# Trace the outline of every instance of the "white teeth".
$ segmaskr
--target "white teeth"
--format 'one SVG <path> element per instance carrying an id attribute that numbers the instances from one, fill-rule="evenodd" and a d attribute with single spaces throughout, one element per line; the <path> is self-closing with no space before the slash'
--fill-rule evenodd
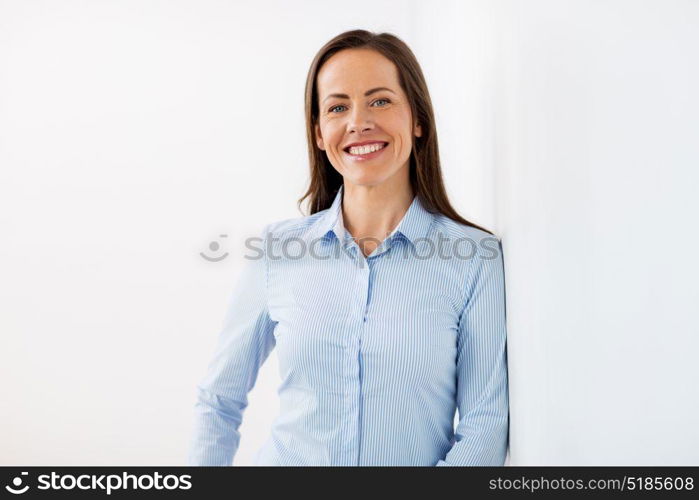
<path id="1" fill-rule="evenodd" d="M 349 153 L 353 155 L 362 155 L 377 151 L 383 148 L 387 144 L 383 143 L 380 144 L 377 143 L 369 145 L 356 147 L 349 147 Z"/>

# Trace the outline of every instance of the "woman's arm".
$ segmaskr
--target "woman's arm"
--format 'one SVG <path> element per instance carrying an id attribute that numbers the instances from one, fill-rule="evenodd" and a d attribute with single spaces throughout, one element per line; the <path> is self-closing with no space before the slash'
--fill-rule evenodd
<path id="1" fill-rule="evenodd" d="M 268 316 L 266 286 L 266 259 L 261 256 L 253 260 L 246 259 L 244 268 L 233 291 L 215 352 L 206 375 L 197 386 L 198 393 L 195 408 L 194 428 L 187 460 L 189 465 L 229 466 L 238 448 L 240 437 L 238 429 L 242 421 L 243 412 L 247 405 L 247 394 L 254 386 L 259 369 L 268 356 L 275 344 L 273 333 L 274 324 Z M 267 232 L 268 225 L 263 232 L 264 237 Z"/>
<path id="2" fill-rule="evenodd" d="M 467 287 L 467 301 L 460 318 L 457 345 L 457 406 L 459 414 L 459 422 L 455 431 L 455 441 L 445 458 L 438 461 L 436 466 L 500 466 L 504 464 L 509 439 L 509 408 L 506 339 L 505 287 L 502 247 L 499 241 L 493 238 L 487 238 L 489 247 L 485 248 L 481 244 L 472 262 Z"/>

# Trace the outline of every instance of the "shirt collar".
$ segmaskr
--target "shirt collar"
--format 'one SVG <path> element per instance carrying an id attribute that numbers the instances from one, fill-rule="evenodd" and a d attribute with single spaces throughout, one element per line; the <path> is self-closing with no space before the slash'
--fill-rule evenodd
<path id="1" fill-rule="evenodd" d="M 434 215 L 426 210 L 419 196 L 415 195 L 407 211 L 398 225 L 387 239 L 401 235 L 407 239 L 414 246 L 418 240 L 427 236 Z M 310 235 L 326 239 L 334 234 L 337 239 L 344 243 L 351 239 L 343 224 L 342 209 L 342 203 L 344 186 L 341 184 L 332 204 L 311 228 Z"/>

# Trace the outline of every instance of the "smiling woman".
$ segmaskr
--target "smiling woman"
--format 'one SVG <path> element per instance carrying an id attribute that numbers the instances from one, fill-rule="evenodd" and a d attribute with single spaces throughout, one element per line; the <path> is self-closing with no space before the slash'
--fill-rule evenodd
<path id="1" fill-rule="evenodd" d="M 310 215 L 268 224 L 263 231 L 264 252 L 245 267 L 232 296 L 215 356 L 198 388 L 195 428 L 189 456 L 191 465 L 230 465 L 239 445 L 241 418 L 259 369 L 273 348 L 277 347 L 281 384 L 278 391 L 281 411 L 255 461 L 260 465 L 503 465 L 507 451 L 509 420 L 503 257 L 500 242 L 487 231 L 461 218 L 449 204 L 442 179 L 433 111 L 423 74 L 411 50 L 396 36 L 356 30 L 339 35 L 322 47 L 311 65 L 306 84 L 306 121 L 311 173 L 310 187 L 299 203 L 310 196 Z M 311 249 L 289 257 L 284 251 L 290 241 Z M 475 249 L 465 257 L 456 248 L 467 239 Z M 455 411 L 460 419 L 454 430 Z"/>

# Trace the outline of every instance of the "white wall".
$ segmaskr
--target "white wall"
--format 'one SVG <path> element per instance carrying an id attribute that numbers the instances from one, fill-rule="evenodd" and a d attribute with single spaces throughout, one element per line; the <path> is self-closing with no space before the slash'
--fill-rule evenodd
<path id="1" fill-rule="evenodd" d="M 689 314 L 697 300 L 695 253 L 699 240 L 691 231 L 697 200 L 689 194 L 697 183 L 697 67 L 690 55 L 698 37 L 689 29 L 698 22 L 697 2 L 449 1 L 427 4 L 415 1 L 299 2 L 128 1 L 0 1 L 0 398 L 0 464 L 54 465 L 184 464 L 197 382 L 208 365 L 245 249 L 241 243 L 268 222 L 300 215 L 295 206 L 307 182 L 302 96 L 306 70 L 318 47 L 337 33 L 355 27 L 396 32 L 413 48 L 425 71 L 435 105 L 445 178 L 455 205 L 466 217 L 494 229 L 504 240 L 507 273 L 512 432 L 511 459 L 513 464 L 698 464 L 699 437 L 694 426 L 699 406 L 692 384 L 699 374 L 689 357 L 697 351 L 697 321 Z M 247 464 L 264 440 L 278 408 L 276 358 L 273 352 L 251 393 L 235 464 Z M 217 265 L 204 261 L 199 255 L 216 238 L 231 255 Z"/>
<path id="2" fill-rule="evenodd" d="M 699 321 L 694 311 L 699 301 L 696 222 L 699 206 L 696 190 L 699 185 L 699 65 L 696 52 L 699 45 L 699 3 L 692 1 L 546 1 L 502 3 L 498 11 L 497 89 L 495 160 L 498 229 L 502 233 L 507 271 L 512 426 L 511 458 L 513 464 L 572 465 L 699 465 L 699 393 L 695 388 L 699 375 Z"/>

